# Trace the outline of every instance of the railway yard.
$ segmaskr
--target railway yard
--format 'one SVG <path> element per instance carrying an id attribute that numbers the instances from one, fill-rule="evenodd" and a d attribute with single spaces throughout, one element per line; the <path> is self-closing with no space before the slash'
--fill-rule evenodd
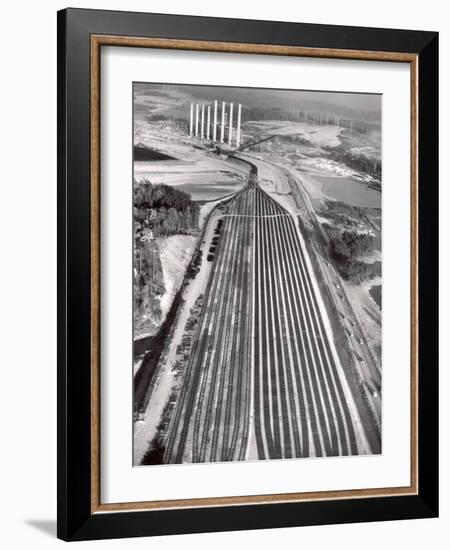
<path id="1" fill-rule="evenodd" d="M 135 383 L 133 465 L 227 462 L 235 461 L 368 455 L 382 453 L 381 288 L 381 163 L 377 123 L 344 121 L 337 116 L 279 111 L 280 119 L 263 119 L 274 113 L 261 103 L 261 108 L 244 107 L 236 100 L 233 119 L 232 102 L 191 103 L 187 122 L 181 108 L 186 91 L 150 89 L 150 95 L 138 96 L 142 107 L 160 109 L 148 118 L 137 116 L 134 139 L 137 149 L 164 157 L 134 159 L 135 186 L 150 181 L 154 186 L 165 185 L 184 192 L 198 212 L 198 222 L 186 236 L 180 229 L 171 238 L 179 249 L 169 250 L 168 236 L 159 237 L 159 249 L 173 254 L 160 254 L 165 292 L 160 300 L 163 313 L 170 305 L 170 319 L 162 324 L 151 373 L 141 367 L 144 384 Z M 367 243 L 339 260 L 337 237 L 347 236 L 349 244 Z M 139 348 L 140 356 L 150 357 L 145 341 Z M 171 228 L 177 228 L 177 220 L 171 211 Z M 364 166 L 357 145 L 366 152 Z M 162 207 L 153 217 L 168 214 Z M 345 266 L 353 267 L 351 280 Z M 177 213 L 182 222 L 188 215 Z"/>
<path id="2" fill-rule="evenodd" d="M 252 165 L 248 185 L 221 204 L 219 216 L 213 217 L 214 230 L 205 245 L 208 249 L 207 263 L 212 263 L 202 302 L 191 325 L 181 370 L 163 434 L 164 463 L 185 463 L 370 454 L 379 451 L 377 438 L 368 437 L 366 428 L 374 422 L 369 411 L 360 405 L 348 380 L 349 365 L 344 369 L 336 347 L 334 333 L 296 217 L 259 186 L 257 164 L 242 155 L 240 160 Z"/>

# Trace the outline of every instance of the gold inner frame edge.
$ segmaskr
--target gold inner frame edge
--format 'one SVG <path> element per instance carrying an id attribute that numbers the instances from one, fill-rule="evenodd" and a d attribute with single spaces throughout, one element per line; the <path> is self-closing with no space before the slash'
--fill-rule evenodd
<path id="1" fill-rule="evenodd" d="M 409 53 L 373 51 L 243 43 L 135 37 L 108 35 L 91 35 L 90 74 L 90 218 L 91 238 L 90 242 L 91 264 L 91 455 L 91 513 L 211 507 L 329 500 L 354 499 L 412 495 L 418 495 L 418 248 L 418 55 Z M 363 489 L 202 498 L 112 503 L 101 503 L 100 494 L 100 347 L 100 121 L 100 51 L 102 46 L 157 48 L 182 50 L 288 56 L 362 60 L 410 63 L 410 149 L 411 189 L 410 193 L 411 253 L 410 275 L 411 279 L 411 386 L 410 391 L 411 425 L 410 485 L 403 487 L 371 488 Z"/>

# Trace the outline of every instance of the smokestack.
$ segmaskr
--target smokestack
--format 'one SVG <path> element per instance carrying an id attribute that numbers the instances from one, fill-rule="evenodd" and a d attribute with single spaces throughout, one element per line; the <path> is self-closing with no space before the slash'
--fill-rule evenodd
<path id="1" fill-rule="evenodd" d="M 204 121 L 205 117 L 204 115 L 205 107 L 203 104 L 201 107 L 201 139 L 205 138 L 204 137 Z"/>
<path id="2" fill-rule="evenodd" d="M 207 107 L 207 120 L 206 133 L 206 137 L 208 141 L 210 138 L 210 129 L 211 111 L 211 107 L 209 104 Z"/>
<path id="3" fill-rule="evenodd" d="M 217 112 L 218 102 L 216 99 L 214 102 L 214 109 L 213 128 L 213 141 L 215 142 L 217 138 Z"/>
<path id="4" fill-rule="evenodd" d="M 230 105 L 229 118 L 229 127 L 228 142 L 231 147 L 232 142 L 233 122 L 233 104 L 231 101 Z"/>
<path id="5" fill-rule="evenodd" d="M 199 118 L 199 104 L 196 104 L 196 108 L 195 125 L 195 137 L 198 137 Z"/>
<path id="6" fill-rule="evenodd" d="M 242 105 L 238 103 L 237 125 L 236 132 L 236 146 L 239 147 L 241 138 L 241 115 Z"/>
<path id="7" fill-rule="evenodd" d="M 189 134 L 191 138 L 193 134 L 194 118 L 194 106 L 192 102 L 190 105 L 190 130 Z"/>
<path id="8" fill-rule="evenodd" d="M 221 123 L 221 133 L 220 142 L 222 143 L 224 142 L 225 124 L 225 102 L 222 102 L 222 106 Z"/>

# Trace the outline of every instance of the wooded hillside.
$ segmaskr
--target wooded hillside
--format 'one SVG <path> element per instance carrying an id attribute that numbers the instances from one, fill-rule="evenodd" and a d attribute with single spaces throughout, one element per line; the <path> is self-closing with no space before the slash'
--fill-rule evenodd
<path id="1" fill-rule="evenodd" d="M 162 184 L 155 185 L 148 181 L 134 183 L 134 207 L 135 235 L 143 228 L 151 229 L 154 236 L 165 236 L 175 234 L 189 234 L 198 229 L 199 219 L 199 206 L 191 200 L 190 195 L 169 186 Z"/>

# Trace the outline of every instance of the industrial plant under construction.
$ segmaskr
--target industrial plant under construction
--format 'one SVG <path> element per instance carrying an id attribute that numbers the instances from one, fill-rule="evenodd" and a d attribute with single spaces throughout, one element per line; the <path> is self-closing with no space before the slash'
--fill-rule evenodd
<path id="1" fill-rule="evenodd" d="M 381 367 L 381 100 L 377 95 L 134 83 L 134 268 L 134 465 L 194 463 L 362 455 L 381 453 L 382 372 Z"/>

